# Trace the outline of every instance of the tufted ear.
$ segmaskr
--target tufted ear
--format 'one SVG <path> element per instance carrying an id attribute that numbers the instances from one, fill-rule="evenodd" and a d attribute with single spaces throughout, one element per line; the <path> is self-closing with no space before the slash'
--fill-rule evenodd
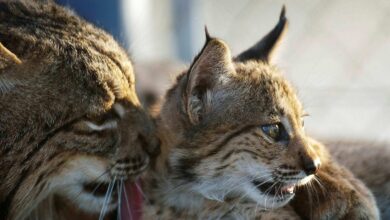
<path id="1" fill-rule="evenodd" d="M 3 72 L 6 67 L 13 65 L 17 65 L 22 63 L 20 59 L 13 53 L 9 50 L 2 44 L 0 42 L 0 94 L 1 94 L 8 90 L 12 87 L 13 83 L 9 80 L 7 78 L 4 74 Z"/>
<path id="2" fill-rule="evenodd" d="M 277 47 L 287 29 L 288 25 L 287 19 L 285 16 L 285 6 L 283 6 L 280 16 L 279 21 L 275 27 L 265 36 L 258 42 L 250 48 L 238 55 L 234 60 L 240 62 L 244 62 L 250 60 L 260 60 L 266 62 L 271 62 L 272 58 Z"/>
<path id="3" fill-rule="evenodd" d="M 196 124 L 202 120 L 202 119 L 211 107 L 213 101 L 212 98 L 212 91 L 213 89 L 224 74 L 228 74 L 234 71 L 230 49 L 228 47 L 224 42 L 218 39 L 210 37 L 206 28 L 206 42 L 200 54 L 195 58 L 187 74 L 187 83 L 185 99 L 186 109 L 188 115 L 191 123 Z"/>

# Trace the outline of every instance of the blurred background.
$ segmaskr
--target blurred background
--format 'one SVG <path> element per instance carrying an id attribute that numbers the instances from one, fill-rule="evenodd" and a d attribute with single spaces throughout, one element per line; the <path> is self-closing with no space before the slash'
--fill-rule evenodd
<path id="1" fill-rule="evenodd" d="M 153 92 L 162 97 L 165 91 L 171 84 L 176 75 L 190 63 L 192 59 L 202 48 L 204 41 L 204 26 L 207 25 L 211 35 L 221 38 L 227 42 L 234 55 L 252 45 L 270 30 L 276 24 L 283 3 L 287 8 L 287 16 L 290 22 L 289 29 L 276 63 L 295 87 L 310 116 L 305 121 L 306 131 L 312 135 L 321 139 L 341 139 L 366 140 L 378 142 L 390 142 L 390 0 L 345 0 L 341 1 L 331 0 L 297 0 L 293 1 L 265 0 L 112 0 L 61 0 L 58 2 L 75 10 L 78 14 L 109 32 L 127 49 L 134 63 L 140 93 Z"/>

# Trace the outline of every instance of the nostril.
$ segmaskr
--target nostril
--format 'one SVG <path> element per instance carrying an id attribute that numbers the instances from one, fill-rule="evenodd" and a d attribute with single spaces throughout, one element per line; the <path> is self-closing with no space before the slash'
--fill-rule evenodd
<path id="1" fill-rule="evenodd" d="M 316 161 L 318 160 L 306 159 L 308 160 L 304 160 L 303 169 L 304 167 L 304 172 L 308 175 L 316 174 L 319 168 L 320 163 Z"/>

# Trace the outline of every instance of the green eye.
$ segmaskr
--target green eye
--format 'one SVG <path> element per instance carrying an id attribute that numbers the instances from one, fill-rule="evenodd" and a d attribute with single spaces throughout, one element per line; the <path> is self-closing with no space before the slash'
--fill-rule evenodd
<path id="1" fill-rule="evenodd" d="M 278 142 L 285 142 L 289 140 L 289 137 L 284 127 L 281 123 L 277 123 L 273 124 L 270 124 L 261 126 L 261 128 L 264 133 L 275 141 Z"/>

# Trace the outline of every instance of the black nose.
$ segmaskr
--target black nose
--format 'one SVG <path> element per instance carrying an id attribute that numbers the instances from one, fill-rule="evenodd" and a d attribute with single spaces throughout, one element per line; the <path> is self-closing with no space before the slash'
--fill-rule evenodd
<path id="1" fill-rule="evenodd" d="M 308 175 L 316 174 L 319 168 L 320 163 L 319 162 L 319 161 L 307 158 L 305 159 L 303 159 L 303 166 L 304 172 Z"/>

